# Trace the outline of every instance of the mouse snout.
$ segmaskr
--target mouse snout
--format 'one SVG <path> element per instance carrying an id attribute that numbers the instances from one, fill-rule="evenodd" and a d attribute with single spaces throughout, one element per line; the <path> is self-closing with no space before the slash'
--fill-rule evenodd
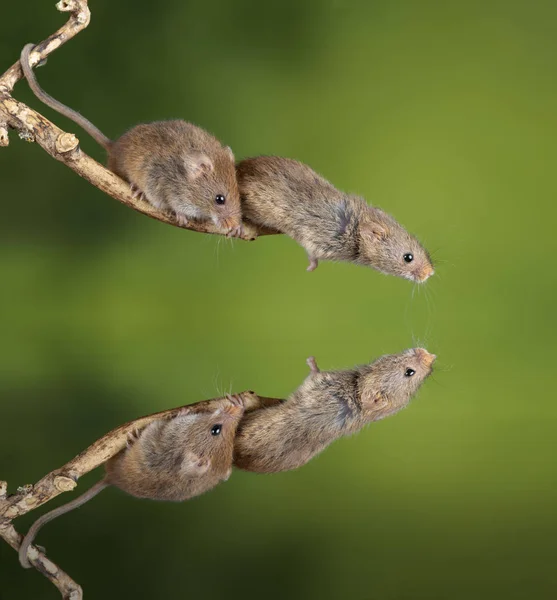
<path id="1" fill-rule="evenodd" d="M 415 353 L 420 361 L 425 367 L 430 368 L 436 360 L 436 355 L 429 353 L 425 349 L 421 348 L 416 348 Z"/>
<path id="2" fill-rule="evenodd" d="M 424 265 L 420 270 L 416 272 L 416 279 L 420 282 L 424 282 L 435 273 L 434 269 L 432 265 Z"/>

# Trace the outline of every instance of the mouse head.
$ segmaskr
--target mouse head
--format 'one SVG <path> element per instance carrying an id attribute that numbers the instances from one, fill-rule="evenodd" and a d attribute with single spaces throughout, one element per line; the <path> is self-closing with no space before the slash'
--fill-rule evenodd
<path id="1" fill-rule="evenodd" d="M 192 425 L 189 437 L 191 441 L 191 451 L 202 460 L 210 460 L 210 467 L 213 474 L 223 479 L 229 478 L 233 457 L 234 440 L 238 424 L 244 412 L 244 405 L 240 396 L 229 396 L 222 405 L 215 409 L 197 413 L 191 415 Z"/>
<path id="2" fill-rule="evenodd" d="M 398 276 L 420 283 L 424 282 L 435 272 L 428 253 L 414 236 L 410 235 L 395 219 L 380 209 L 370 206 L 360 221 L 360 235 L 361 239 L 360 252 L 360 262 L 386 274 Z"/>
<path id="3" fill-rule="evenodd" d="M 188 193 L 200 207 L 200 216 L 211 219 L 218 226 L 231 233 L 237 233 L 241 226 L 241 208 L 239 191 L 237 182 L 234 156 L 230 148 L 220 147 L 209 155 L 202 153 L 189 155 L 185 160 L 186 173 L 188 186 Z"/>
<path id="4" fill-rule="evenodd" d="M 436 356 L 421 348 L 415 348 L 396 354 L 382 356 L 371 364 L 362 368 L 360 375 L 360 388 L 361 400 L 364 414 L 367 421 L 375 421 L 396 413 L 407 405 L 424 381 L 431 373 Z"/>

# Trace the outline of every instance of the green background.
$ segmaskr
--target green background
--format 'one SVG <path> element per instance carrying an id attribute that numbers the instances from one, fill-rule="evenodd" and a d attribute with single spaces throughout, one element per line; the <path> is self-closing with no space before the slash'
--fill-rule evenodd
<path id="1" fill-rule="evenodd" d="M 324 263 L 309 275 L 303 250 L 284 236 L 232 242 L 169 227 L 125 208 L 13 133 L 10 146 L 0 150 L 0 371 L 0 476 L 14 489 L 59 466 L 116 425 L 141 415 L 233 391 L 253 389 L 267 396 L 286 397 L 306 376 L 305 358 L 314 353 L 323 369 L 343 368 L 421 343 L 439 356 L 436 372 L 407 410 L 333 446 L 301 470 L 270 476 L 236 472 L 226 485 L 182 505 L 140 501 L 110 489 L 82 509 L 47 526 L 38 538 L 51 557 L 84 587 L 86 598 L 357 598 L 378 600 L 555 598 L 557 593 L 557 501 L 555 365 L 557 94 L 557 7 L 552 1 L 378 2 L 224 0 L 203 2 L 91 1 L 92 25 L 51 58 L 37 74 L 46 90 L 83 113 L 113 138 L 137 122 L 176 117 L 199 123 L 232 147 L 238 157 L 275 153 L 305 161 L 342 189 L 357 193 L 393 214 L 435 253 L 437 275 L 421 287 L 353 265 Z M 1 70 L 14 63 L 24 43 L 45 38 L 63 22 L 51 1 L 4 6 L 0 44 Z M 14 551 L 0 543 L 0 597 L 57 599 L 57 590 L 38 573 L 20 569 Z M 45 108 L 43 113 L 80 137 L 83 148 L 101 161 L 104 153 L 76 126 Z M 17 84 L 15 96 L 43 111 L 24 83 Z M 82 479 L 81 491 L 101 476 L 100 471 Z M 36 513 L 15 522 L 25 532 Z"/>

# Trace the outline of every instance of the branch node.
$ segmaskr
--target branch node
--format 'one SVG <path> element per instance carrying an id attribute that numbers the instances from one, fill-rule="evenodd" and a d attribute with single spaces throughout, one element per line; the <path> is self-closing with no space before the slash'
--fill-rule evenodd
<path id="1" fill-rule="evenodd" d="M 0 481 L 0 499 L 5 499 L 7 495 L 7 482 L 5 481 Z"/>
<path id="2" fill-rule="evenodd" d="M 18 134 L 20 138 L 21 139 L 27 142 L 34 142 L 35 138 L 32 132 L 30 131 L 22 131 L 20 130 Z"/>
<path id="3" fill-rule="evenodd" d="M 27 508 L 32 509 L 38 505 L 39 499 L 35 496 L 28 496 L 23 499 L 23 501 Z"/>
<path id="4" fill-rule="evenodd" d="M 61 12 L 75 12 L 80 9 L 79 4 L 76 0 L 60 0 L 56 5 L 57 10 Z"/>
<path id="5" fill-rule="evenodd" d="M 31 484 L 27 484 L 23 486 L 19 486 L 17 489 L 17 492 L 21 494 L 25 494 L 30 493 L 33 489 L 33 485 Z"/>
<path id="6" fill-rule="evenodd" d="M 76 481 L 69 477 L 65 476 L 57 476 L 54 480 L 54 485 L 57 490 L 61 492 L 67 492 L 73 490 L 77 485 Z"/>
<path id="7" fill-rule="evenodd" d="M 15 504 L 14 506 L 10 506 L 4 513 L 2 522 L 8 522 L 19 516 L 20 512 L 20 510 Z"/>
<path id="8" fill-rule="evenodd" d="M 7 125 L 2 123 L 1 125 L 0 123 L 0 147 L 5 147 L 9 145 L 9 141 Z"/>
<path id="9" fill-rule="evenodd" d="M 76 14 L 76 20 L 79 25 L 83 25 L 88 24 L 88 23 L 90 19 L 90 13 L 87 9 L 86 11 L 82 11 Z"/>
<path id="10" fill-rule="evenodd" d="M 56 140 L 55 145 L 56 151 L 61 154 L 64 154 L 76 149 L 79 144 L 78 139 L 73 133 L 65 133 L 60 134 Z"/>

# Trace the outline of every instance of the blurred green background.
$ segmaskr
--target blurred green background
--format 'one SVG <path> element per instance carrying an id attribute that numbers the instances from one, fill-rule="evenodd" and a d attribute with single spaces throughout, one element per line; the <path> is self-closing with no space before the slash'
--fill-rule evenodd
<path id="1" fill-rule="evenodd" d="M 356 192 L 389 211 L 436 253 L 438 275 L 421 287 L 358 266 L 325 263 L 308 275 L 304 251 L 284 236 L 232 242 L 169 227 L 125 208 L 16 135 L 0 154 L 2 209 L 0 228 L 0 385 L 1 401 L 0 476 L 14 489 L 61 465 L 114 426 L 141 415 L 233 391 L 253 389 L 264 395 L 286 397 L 306 376 L 305 358 L 313 353 L 324 369 L 348 367 L 420 343 L 439 355 L 437 371 L 407 410 L 331 447 L 299 471 L 270 476 L 236 472 L 227 484 L 184 505 L 140 501 L 110 489 L 85 507 L 47 526 L 38 538 L 53 559 L 84 587 L 86 598 L 358 598 L 375 600 L 556 598 L 557 590 L 557 500 L 555 375 L 556 273 L 557 5 L 541 0 L 442 2 L 387 1 L 352 3 L 330 0 L 164 2 L 91 0 L 92 25 L 52 57 L 38 75 L 46 90 L 87 116 L 112 138 L 140 121 L 180 117 L 202 125 L 232 147 L 238 157 L 275 153 L 305 161 L 343 190 Z M 51 2 L 6 5 L 0 49 L 3 70 L 15 62 L 24 43 L 45 38 L 64 21 Z M 58 591 L 38 573 L 22 571 L 12 549 L 0 543 L 0 597 L 57 599 Z M 101 161 L 104 154 L 86 134 L 36 101 L 22 81 L 14 94 L 80 137 L 83 148 Z M 101 476 L 100 471 L 83 478 L 81 491 Z M 38 512 L 15 522 L 24 532 Z M 49 509 L 72 498 L 66 495 L 49 504 Z"/>

